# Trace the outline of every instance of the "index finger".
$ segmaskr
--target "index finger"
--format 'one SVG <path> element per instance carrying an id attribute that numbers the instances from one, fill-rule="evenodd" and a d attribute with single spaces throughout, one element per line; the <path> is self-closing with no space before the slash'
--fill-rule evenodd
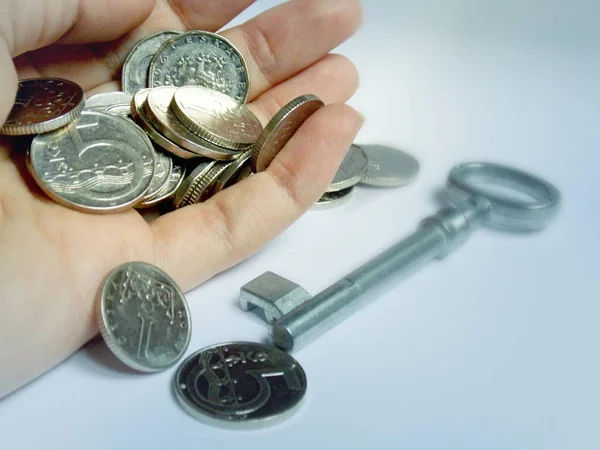
<path id="1" fill-rule="evenodd" d="M 321 108 L 305 122 L 271 164 L 267 170 L 254 175 L 220 192 L 205 202 L 185 207 L 158 218 L 152 224 L 155 241 L 156 264 L 174 276 L 177 282 L 186 290 L 190 289 L 249 256 L 283 231 L 297 219 L 322 195 L 359 130 L 362 122 L 360 115 L 346 104 L 332 104 Z"/>

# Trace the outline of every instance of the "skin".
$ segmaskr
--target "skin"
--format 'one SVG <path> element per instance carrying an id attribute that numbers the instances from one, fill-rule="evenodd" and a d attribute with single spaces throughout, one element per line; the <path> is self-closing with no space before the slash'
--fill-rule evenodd
<path id="1" fill-rule="evenodd" d="M 250 106 L 264 124 L 286 103 L 300 94 L 312 93 L 320 97 L 327 105 L 309 118 L 267 169 L 222 192 L 202 204 L 191 205 L 148 222 L 135 210 L 109 215 L 96 215 L 77 212 L 54 203 L 39 190 L 25 169 L 23 151 L 13 145 L 14 139 L 0 137 L 0 334 L 0 399 L 26 384 L 65 359 L 98 333 L 94 309 L 105 276 L 118 265 L 130 261 L 145 261 L 164 269 L 186 292 L 253 254 L 297 220 L 324 192 L 363 122 L 361 115 L 345 104 L 358 87 L 358 75 L 351 61 L 329 52 L 355 32 L 362 19 L 358 0 L 292 0 L 265 12 L 240 26 L 220 32 L 242 52 L 248 64 L 251 83 Z M 144 36 L 165 29 L 201 29 L 216 32 L 253 2 L 249 0 L 3 0 L 0 9 L 0 123 L 4 123 L 14 101 L 18 78 L 53 76 L 70 79 L 80 84 L 89 96 L 97 92 L 119 90 L 119 70 L 130 49 Z"/>

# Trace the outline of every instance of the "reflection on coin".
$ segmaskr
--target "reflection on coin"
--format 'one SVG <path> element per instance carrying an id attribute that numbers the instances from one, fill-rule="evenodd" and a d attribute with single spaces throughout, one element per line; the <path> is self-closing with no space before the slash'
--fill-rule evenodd
<path id="1" fill-rule="evenodd" d="M 173 205 L 178 208 L 197 203 L 203 193 L 205 188 L 203 182 L 204 177 L 207 173 L 216 163 L 216 161 L 203 161 L 185 178 L 180 186 L 175 193 L 173 200 Z"/>
<path id="2" fill-rule="evenodd" d="M 419 162 L 412 156 L 402 151 L 391 147 L 380 145 L 360 145 L 366 155 L 369 162 L 367 168 L 363 174 L 361 179 L 361 183 L 378 186 L 387 187 L 397 187 L 406 185 L 413 181 L 419 172 L 420 168 Z"/>
<path id="3" fill-rule="evenodd" d="M 315 96 L 311 95 L 303 95 L 293 100 L 286 105 L 274 116 L 261 133 L 254 147 L 251 159 L 252 168 L 255 173 L 266 170 L 273 160 L 289 140 L 305 121 L 315 112 L 325 104 Z"/>
<path id="4" fill-rule="evenodd" d="M 182 123 L 192 131 L 203 138 L 219 146 L 232 149 L 247 149 L 255 143 L 262 130 L 262 125 L 256 116 L 244 105 L 240 105 L 230 97 L 220 92 L 200 86 L 186 86 L 180 88 L 175 92 L 171 105 L 173 112 Z"/>
<path id="5" fill-rule="evenodd" d="M 38 135 L 32 141 L 28 154 L 28 168 L 33 177 L 48 196 L 58 203 L 81 211 L 102 213 L 119 211 L 127 209 L 140 200 L 150 185 L 154 165 L 152 144 L 135 124 L 119 116 L 93 111 L 82 111 L 81 117 L 68 126 L 52 132 Z"/>
<path id="6" fill-rule="evenodd" d="M 354 186 L 341 190 L 333 192 L 326 192 L 311 208 L 311 210 L 318 211 L 323 210 L 327 210 L 335 208 L 343 205 L 347 203 L 350 199 L 354 190 Z"/>
<path id="7" fill-rule="evenodd" d="M 149 208 L 157 205 L 168 199 L 172 198 L 184 179 L 186 171 L 184 166 L 174 164 L 167 181 L 153 197 L 147 199 L 136 205 L 136 209 Z"/>
<path id="8" fill-rule="evenodd" d="M 290 416 L 298 407 L 307 390 L 306 374 L 298 362 L 288 354 L 278 349 L 262 344 L 247 342 L 232 342 L 210 346 L 194 353 L 181 363 L 174 377 L 174 388 L 176 397 L 183 408 L 196 419 L 223 426 L 251 426 L 270 425 Z"/>
<path id="9" fill-rule="evenodd" d="M 154 169 L 151 182 L 141 202 L 154 198 L 158 192 L 162 189 L 163 185 L 167 183 L 173 167 L 173 162 L 172 158 L 159 151 L 155 151 L 154 158 L 155 156 Z"/>
<path id="10" fill-rule="evenodd" d="M 115 91 L 111 92 L 106 92 L 95 94 L 85 100 L 85 110 L 98 110 L 104 113 L 107 109 L 116 105 L 125 104 L 130 104 L 132 100 L 133 96 L 130 94 L 119 91 Z"/>
<path id="11" fill-rule="evenodd" d="M 173 365 L 183 356 L 189 344 L 191 333 L 191 321 L 188 306 L 183 293 L 173 280 L 163 271 L 149 264 L 140 262 L 129 262 L 118 267 L 109 274 L 102 291 L 98 317 L 101 333 L 107 345 L 116 356 L 127 365 L 137 370 L 145 372 L 155 372 L 163 370 Z"/>
<path id="12" fill-rule="evenodd" d="M 5 123 L 0 129 L 0 134 L 11 135 L 28 135 L 48 132 L 55 130 L 68 124 L 79 116 L 85 104 L 84 95 L 82 88 L 69 80 L 57 78 L 37 78 L 20 80 L 14 105 Z"/>
<path id="13" fill-rule="evenodd" d="M 327 192 L 332 192 L 342 190 L 355 185 L 361 181 L 361 177 L 368 165 L 368 161 L 366 156 L 361 148 L 352 144 L 349 150 L 341 164 L 334 178 L 327 188 Z"/>
<path id="14" fill-rule="evenodd" d="M 157 33 L 147 36 L 139 41 L 133 48 L 128 55 L 123 65 L 122 74 L 122 88 L 124 92 L 134 94 L 141 89 L 148 88 L 149 86 L 148 82 L 150 66 L 153 57 L 165 42 L 182 33 L 178 31 L 162 31 Z"/>
<path id="15" fill-rule="evenodd" d="M 166 151 L 174 155 L 183 159 L 189 159 L 198 158 L 198 155 L 182 148 L 162 135 L 153 125 L 149 118 L 146 115 L 143 108 L 145 102 L 151 89 L 145 89 L 138 91 L 135 95 L 131 107 L 131 112 L 134 119 L 143 129 L 148 135 L 153 142 Z"/>
<path id="16" fill-rule="evenodd" d="M 219 91 L 233 98 L 239 103 L 245 103 L 249 89 L 248 74 L 246 64 L 240 52 L 227 40 L 220 35 L 203 31 L 191 31 L 182 34 L 168 41 L 160 48 L 151 62 L 149 87 L 194 85 L 203 86 Z"/>
<path id="17" fill-rule="evenodd" d="M 221 174 L 216 182 L 212 193 L 213 195 L 240 181 L 250 174 L 246 171 L 250 169 L 249 160 L 251 155 L 251 151 L 246 151 L 244 154 L 230 164 Z"/>
<path id="18" fill-rule="evenodd" d="M 147 94 L 147 98 L 143 105 L 144 116 L 148 118 L 155 128 L 168 139 L 184 149 L 205 157 L 218 160 L 231 160 L 236 158 L 240 155 L 240 151 L 223 148 L 203 139 L 194 133 L 189 129 L 177 118 L 169 106 L 178 87 L 159 87 L 153 89 Z"/>
<path id="19" fill-rule="evenodd" d="M 131 118 L 130 103 L 123 103 L 121 104 L 116 104 L 112 106 L 105 109 L 105 112 L 117 115 L 128 118 Z"/>
<path id="20" fill-rule="evenodd" d="M 198 190 L 200 191 L 198 200 L 194 203 L 199 203 L 205 201 L 213 195 L 215 185 L 218 181 L 223 173 L 234 163 L 232 162 L 217 161 L 213 167 L 207 172 L 200 184 Z"/>

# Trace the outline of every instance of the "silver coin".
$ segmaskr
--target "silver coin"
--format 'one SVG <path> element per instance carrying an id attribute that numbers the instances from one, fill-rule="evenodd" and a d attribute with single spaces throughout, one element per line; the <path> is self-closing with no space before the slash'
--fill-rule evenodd
<path id="1" fill-rule="evenodd" d="M 153 207 L 172 198 L 175 194 L 175 193 L 182 183 L 185 177 L 186 171 L 185 167 L 177 164 L 174 164 L 167 181 L 153 197 L 146 199 L 137 205 L 136 204 L 136 209 L 141 209 Z"/>
<path id="2" fill-rule="evenodd" d="M 347 153 L 338 170 L 334 178 L 327 188 L 327 192 L 339 191 L 358 184 L 361 180 L 362 175 L 366 169 L 368 164 L 368 160 L 365 154 L 361 148 L 355 145 L 352 145 Z"/>
<path id="3" fill-rule="evenodd" d="M 164 150 L 182 159 L 191 159 L 198 158 L 199 155 L 182 148 L 161 134 L 154 126 L 149 118 L 145 114 L 143 106 L 151 89 L 144 89 L 139 91 L 134 95 L 134 99 L 131 106 L 131 111 L 133 119 L 140 125 L 154 143 Z"/>
<path id="4" fill-rule="evenodd" d="M 354 186 L 341 190 L 333 192 L 326 192 L 311 208 L 311 210 L 318 211 L 323 210 L 327 210 L 335 208 L 343 205 L 347 203 L 351 198 L 354 188 Z"/>
<path id="5" fill-rule="evenodd" d="M 284 106 L 269 122 L 260 135 L 254 146 L 251 158 L 252 169 L 256 173 L 266 170 L 273 160 L 304 122 L 324 104 L 320 99 L 313 95 L 303 95 L 293 100 Z"/>
<path id="6" fill-rule="evenodd" d="M 150 184 L 143 198 L 140 203 L 153 198 L 162 188 L 168 181 L 173 168 L 173 159 L 161 152 L 155 150 L 154 168 Z"/>
<path id="7" fill-rule="evenodd" d="M 188 347 L 191 335 L 191 321 L 187 302 L 183 293 L 170 276 L 155 266 L 141 262 L 129 262 L 118 267 L 110 273 L 103 287 L 99 304 L 98 318 L 100 330 L 104 340 L 113 353 L 126 365 L 142 372 L 157 372 L 168 368 L 181 359 Z"/>
<path id="8" fill-rule="evenodd" d="M 149 88 L 149 74 L 151 61 L 155 55 L 165 42 L 182 33 L 178 31 L 162 31 L 157 33 L 147 36 L 139 41 L 133 48 L 128 55 L 123 65 L 121 82 L 123 91 L 127 93 L 134 94 L 141 89 Z"/>
<path id="9" fill-rule="evenodd" d="M 250 175 L 251 168 L 250 165 L 250 161 L 251 151 L 247 151 L 240 157 L 229 165 L 226 170 L 224 170 L 217 180 L 213 189 L 212 196 L 232 185 L 240 181 Z"/>
<path id="10" fill-rule="evenodd" d="M 239 103 L 244 103 L 247 99 L 249 88 L 248 74 L 246 64 L 242 55 L 230 42 L 218 34 L 201 31 L 191 31 L 180 35 L 168 41 L 158 50 L 150 65 L 149 87 L 197 85 L 206 87 L 223 93 L 233 98 Z"/>
<path id="11" fill-rule="evenodd" d="M 68 126 L 52 132 L 38 135 L 33 139 L 28 152 L 28 169 L 38 184 L 50 198 L 63 205 L 80 211 L 102 213 L 119 211 L 128 209 L 141 199 L 150 185 L 154 164 L 154 151 L 151 143 L 147 137 L 134 123 L 119 116 L 93 111 L 82 111 L 80 118 Z"/>
<path id="12" fill-rule="evenodd" d="M 65 79 L 57 78 L 36 78 L 20 80 L 15 101 L 10 113 L 4 124 L 0 128 L 0 134 L 11 135 L 30 135 L 48 132 L 59 129 L 79 117 L 85 105 L 85 100 L 82 88 L 75 83 Z"/>
<path id="13" fill-rule="evenodd" d="M 184 360 L 178 368 L 174 378 L 174 391 L 181 406 L 191 415 L 198 420 L 228 427 L 271 425 L 288 417 L 298 409 L 307 389 L 307 381 L 305 372 L 298 362 L 288 354 L 276 348 L 261 344 L 248 342 L 231 342 L 215 345 L 199 350 Z"/>
<path id="14" fill-rule="evenodd" d="M 218 162 L 214 161 L 204 161 L 199 164 L 194 169 L 183 181 L 175 193 L 173 200 L 173 204 L 175 208 L 181 208 L 185 206 L 197 203 L 205 190 L 205 176 L 214 166 Z"/>
<path id="15" fill-rule="evenodd" d="M 406 185 L 415 180 L 420 170 L 419 162 L 412 156 L 402 151 L 391 147 L 380 145 L 360 145 L 367 157 L 368 161 L 368 165 L 361 178 L 361 183 L 377 186 L 386 187 L 397 187 Z"/>
<path id="16" fill-rule="evenodd" d="M 125 103 L 123 104 L 117 104 L 110 107 L 105 110 L 105 112 L 112 114 L 118 115 L 127 118 L 131 118 L 130 105 L 130 103 Z"/>
<path id="17" fill-rule="evenodd" d="M 258 118 L 244 105 L 240 105 L 230 97 L 218 91 L 200 86 L 185 86 L 176 90 L 171 103 L 171 108 L 179 120 L 189 129 L 203 138 L 219 146 L 231 149 L 247 149 L 255 143 L 262 131 L 262 126 Z"/>
<path id="18" fill-rule="evenodd" d="M 85 110 L 98 110 L 104 112 L 108 109 L 116 105 L 125 104 L 130 104 L 133 98 L 131 94 L 119 91 L 115 91 L 111 92 L 106 92 L 95 94 L 85 100 Z"/>
<path id="19" fill-rule="evenodd" d="M 204 178 L 201 182 L 199 189 L 200 192 L 199 197 L 196 203 L 199 203 L 205 201 L 213 195 L 214 195 L 214 188 L 221 176 L 234 162 L 217 161 L 213 167 L 206 174 Z"/>
<path id="20" fill-rule="evenodd" d="M 201 172 L 201 176 L 197 176 L 179 205 L 176 207 L 180 207 L 203 202 L 212 196 L 212 192 L 215 185 L 220 176 L 231 164 L 231 162 L 215 161 L 209 169 Z"/>
<path id="21" fill-rule="evenodd" d="M 217 160 L 231 160 L 240 156 L 240 151 L 223 148 L 216 145 L 200 137 L 185 126 L 174 114 L 169 106 L 178 87 L 159 87 L 153 89 L 148 93 L 146 101 L 142 105 L 144 114 L 159 132 L 160 132 L 168 139 L 184 149 L 194 153 L 198 155 Z"/>

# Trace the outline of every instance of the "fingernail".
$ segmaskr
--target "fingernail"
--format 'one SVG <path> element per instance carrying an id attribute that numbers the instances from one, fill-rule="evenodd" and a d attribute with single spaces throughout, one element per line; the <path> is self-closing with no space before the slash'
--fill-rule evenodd
<path id="1" fill-rule="evenodd" d="M 358 112 L 358 113 L 360 120 L 359 131 L 364 126 L 366 119 L 364 115 L 362 113 Z"/>

